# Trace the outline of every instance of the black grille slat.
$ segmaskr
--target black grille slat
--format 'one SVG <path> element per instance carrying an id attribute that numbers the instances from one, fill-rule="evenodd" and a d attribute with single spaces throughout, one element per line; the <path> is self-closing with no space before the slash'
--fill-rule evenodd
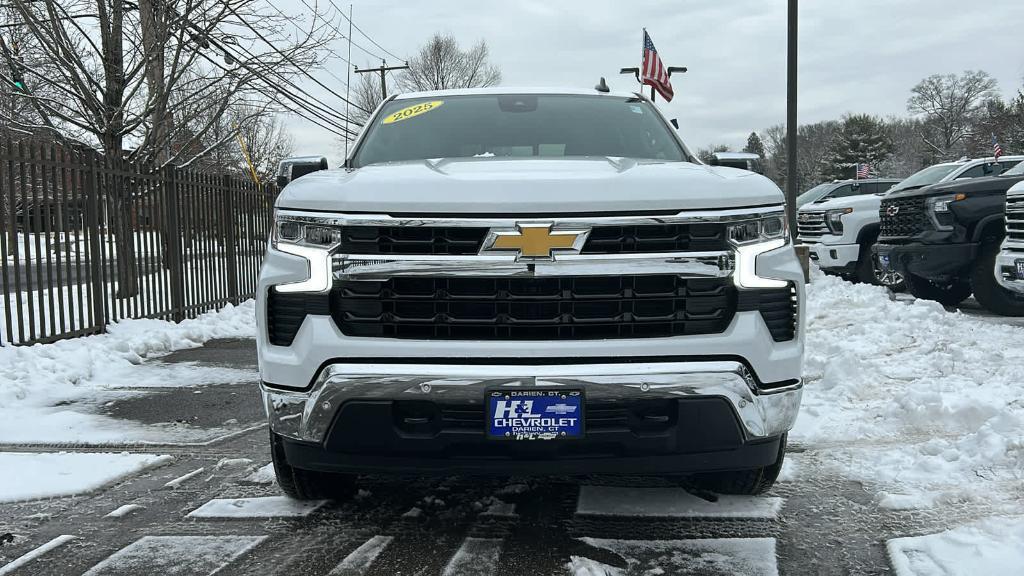
<path id="1" fill-rule="evenodd" d="M 883 199 L 879 210 L 880 222 L 880 237 L 887 238 L 897 238 L 914 236 L 926 230 L 927 224 L 927 217 L 925 211 L 925 197 L 911 197 L 907 198 Z M 890 208 L 898 208 L 896 215 L 889 215 Z"/>
<path id="2" fill-rule="evenodd" d="M 365 255 L 473 255 L 479 252 L 489 229 L 485 227 L 435 226 L 360 226 L 343 226 L 338 251 L 342 253 Z M 642 224 L 622 226 L 594 226 L 582 250 L 583 254 L 658 253 L 688 251 L 715 251 L 728 249 L 724 225 L 713 223 L 693 224 Z"/>
<path id="3" fill-rule="evenodd" d="M 351 336 L 406 338 L 514 340 L 545 339 L 595 339 L 670 336 L 723 332 L 731 321 L 735 310 L 735 294 L 728 279 L 685 279 L 674 276 L 625 276 L 617 277 L 490 278 L 395 278 L 385 281 L 339 281 L 332 295 L 332 315 L 342 332 Z"/>
<path id="4" fill-rule="evenodd" d="M 271 344 L 281 346 L 290 346 L 307 315 L 330 315 L 330 301 L 327 295 L 300 293 L 280 293 L 273 289 L 268 292 L 266 304 L 268 338 Z"/>

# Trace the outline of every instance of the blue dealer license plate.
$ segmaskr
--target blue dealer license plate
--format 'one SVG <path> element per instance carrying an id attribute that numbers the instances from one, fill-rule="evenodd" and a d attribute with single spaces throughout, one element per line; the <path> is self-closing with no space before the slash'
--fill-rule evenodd
<path id="1" fill-rule="evenodd" d="M 1024 279 L 1024 259 L 1016 259 L 1015 262 L 1017 278 L 1020 279 Z"/>
<path id="2" fill-rule="evenodd" d="M 489 438 L 516 440 L 550 440 L 577 439 L 583 437 L 583 393 L 579 390 L 551 389 L 530 389 L 512 390 L 504 389 L 487 392 L 487 434 Z"/>

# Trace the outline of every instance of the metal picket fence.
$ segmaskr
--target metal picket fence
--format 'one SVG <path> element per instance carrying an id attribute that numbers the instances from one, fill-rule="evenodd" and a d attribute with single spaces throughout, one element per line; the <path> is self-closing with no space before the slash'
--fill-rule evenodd
<path id="1" fill-rule="evenodd" d="M 100 155 L 93 150 L 28 139 L 16 141 L 8 136 L 0 141 L 0 345 L 42 343 L 103 332 L 108 324 L 124 318 L 157 318 L 178 321 L 230 303 L 236 304 L 254 295 L 259 267 L 266 249 L 276 189 L 233 177 L 170 168 L 153 171 L 142 165 Z"/>

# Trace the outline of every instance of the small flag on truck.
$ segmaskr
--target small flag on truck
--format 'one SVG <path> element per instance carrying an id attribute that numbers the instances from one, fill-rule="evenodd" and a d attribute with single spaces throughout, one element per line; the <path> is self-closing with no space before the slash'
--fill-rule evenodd
<path id="1" fill-rule="evenodd" d="M 642 65 L 640 77 L 642 84 L 651 86 L 667 101 L 671 101 L 674 95 L 673 89 L 671 85 L 669 73 L 667 69 L 664 65 L 650 37 L 644 29 L 644 43 Z"/>

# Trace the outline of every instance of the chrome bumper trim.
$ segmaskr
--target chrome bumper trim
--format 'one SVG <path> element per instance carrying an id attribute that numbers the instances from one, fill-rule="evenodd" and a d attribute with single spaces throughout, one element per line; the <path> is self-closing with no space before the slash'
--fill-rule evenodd
<path id="1" fill-rule="evenodd" d="M 1006 266 L 1016 269 L 1016 261 L 1020 260 L 1024 260 L 1024 251 L 1018 252 L 1009 251 L 1005 247 L 996 257 L 994 274 L 998 282 L 1007 289 L 1017 292 L 1024 293 L 1024 278 L 1011 277 L 1003 273 L 1002 268 Z"/>
<path id="2" fill-rule="evenodd" d="M 372 400 L 423 399 L 482 405 L 486 389 L 505 387 L 576 387 L 585 389 L 588 400 L 605 401 L 656 398 L 691 397 L 722 397 L 733 406 L 748 439 L 778 436 L 791 428 L 797 416 L 802 394 L 802 382 L 773 390 L 759 390 L 754 378 L 743 364 L 737 362 L 710 361 L 622 364 L 539 365 L 535 366 L 505 365 L 379 364 L 331 364 L 324 368 L 309 391 L 292 391 L 261 385 L 265 406 L 273 431 L 296 440 L 319 443 L 324 440 L 339 408 L 346 401 L 356 399 Z"/>
<path id="3" fill-rule="evenodd" d="M 731 276 L 735 266 L 734 253 L 730 251 L 712 251 L 660 254 L 594 254 L 556 255 L 553 261 L 516 261 L 515 255 L 419 256 L 373 256 L 337 254 L 332 258 L 333 276 L 336 280 L 383 280 L 397 276 L 465 276 L 488 277 L 517 276 L 535 277 L 554 276 L 605 276 L 647 274 L 672 274 L 692 278 L 721 278 Z"/>

